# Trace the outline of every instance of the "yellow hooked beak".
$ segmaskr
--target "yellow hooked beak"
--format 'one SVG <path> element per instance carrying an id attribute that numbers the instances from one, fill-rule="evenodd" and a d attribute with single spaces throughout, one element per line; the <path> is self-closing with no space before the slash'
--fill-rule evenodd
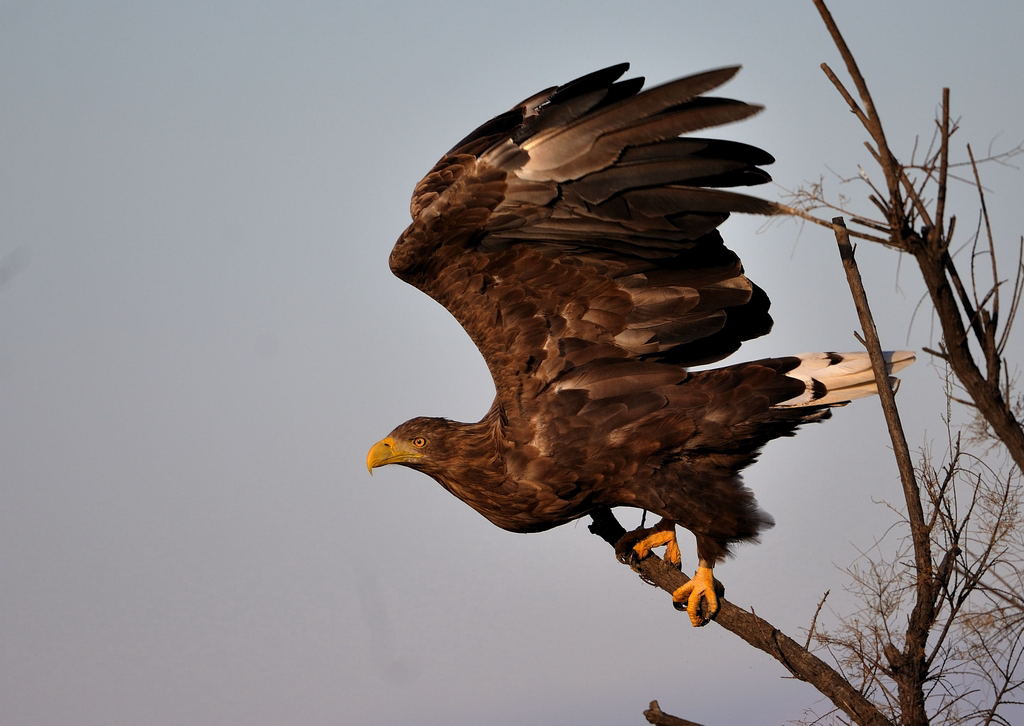
<path id="1" fill-rule="evenodd" d="M 388 436 L 372 446 L 367 455 L 366 463 L 368 471 L 372 474 L 374 468 L 390 464 L 406 462 L 422 457 L 422 453 L 414 449 L 406 442 L 396 441 L 393 437 Z"/>

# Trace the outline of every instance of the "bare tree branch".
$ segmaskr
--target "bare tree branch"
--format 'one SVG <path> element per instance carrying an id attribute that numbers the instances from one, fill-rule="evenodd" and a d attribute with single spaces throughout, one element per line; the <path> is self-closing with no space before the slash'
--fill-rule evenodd
<path id="1" fill-rule="evenodd" d="M 915 257 L 936 311 L 949 363 L 979 411 L 1007 448 L 1019 468 L 1024 469 L 1024 431 L 1003 395 L 1003 386 L 999 375 L 1001 343 L 1006 332 L 996 342 L 996 329 L 999 323 L 997 287 L 993 288 L 993 307 L 988 309 L 969 303 L 963 284 L 948 251 L 954 227 L 953 218 L 947 226 L 940 214 L 945 214 L 949 163 L 948 139 L 954 130 L 950 128 L 947 90 L 943 94 L 936 214 L 930 213 L 921 188 L 916 187 L 907 174 L 907 167 L 899 163 L 888 145 L 882 124 L 865 81 L 851 51 L 823 0 L 813 0 L 845 64 L 860 98 L 859 103 L 826 64 L 821 67 L 873 140 L 874 148 L 868 147 L 886 179 L 888 201 L 872 195 L 872 201 L 880 208 L 889 226 L 889 246 L 909 252 Z M 966 332 L 968 326 L 972 328 L 982 350 L 986 373 L 982 373 L 971 352 Z M 994 287 L 1000 285 L 995 266 L 994 243 L 989 236 Z M 975 175 L 974 183 L 980 195 L 984 193 L 979 177 Z M 950 287 L 951 282 L 957 289 L 963 314 Z M 918 217 L 924 225 L 920 232 L 915 229 Z M 934 162 L 924 181 L 935 173 Z M 987 209 L 982 201 L 983 215 L 987 225 Z M 1021 279 L 1019 263 L 1014 278 Z"/>
<path id="2" fill-rule="evenodd" d="M 648 722 L 657 726 L 702 726 L 702 724 L 668 714 L 662 711 L 657 700 L 651 701 L 648 709 L 644 711 L 644 716 Z"/>
<path id="3" fill-rule="evenodd" d="M 719 602 L 720 606 L 715 622 L 741 638 L 751 645 L 774 657 L 796 678 L 810 683 L 861 726 L 894 726 L 881 712 L 840 674 L 767 621 L 721 598 Z M 625 562 L 645 581 L 671 593 L 680 587 L 687 579 L 681 572 L 653 554 L 638 562 Z M 609 509 L 592 512 L 593 522 L 588 529 L 614 547 L 626 533 Z"/>

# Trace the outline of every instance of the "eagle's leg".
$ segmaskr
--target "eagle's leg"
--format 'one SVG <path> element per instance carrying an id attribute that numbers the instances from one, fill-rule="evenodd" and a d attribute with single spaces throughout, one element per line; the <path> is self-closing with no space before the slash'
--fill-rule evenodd
<path id="1" fill-rule="evenodd" d="M 704 626 L 717 615 L 719 607 L 719 599 L 724 593 L 724 588 L 713 576 L 713 568 L 715 563 L 725 552 L 724 548 L 714 541 L 697 534 L 699 563 L 695 575 L 686 583 L 674 591 L 672 596 L 674 606 L 681 610 L 685 609 L 694 627 Z"/>
<path id="2" fill-rule="evenodd" d="M 663 519 L 651 528 L 640 528 L 624 536 L 617 546 L 621 558 L 634 558 L 638 560 L 646 558 L 655 547 L 666 546 L 664 560 L 677 568 L 681 568 L 681 555 L 675 533 L 675 523 L 671 520 Z"/>

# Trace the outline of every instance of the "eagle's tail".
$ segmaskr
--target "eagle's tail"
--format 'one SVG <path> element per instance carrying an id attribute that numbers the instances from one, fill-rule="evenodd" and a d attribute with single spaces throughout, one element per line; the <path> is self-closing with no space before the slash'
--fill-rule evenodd
<path id="1" fill-rule="evenodd" d="M 806 385 L 802 394 L 776 404 L 772 408 L 791 408 L 842 405 L 854 399 L 876 394 L 877 387 L 869 356 L 866 352 L 848 353 L 821 352 L 800 354 L 794 357 L 799 361 L 797 366 L 785 372 L 786 377 L 798 379 Z M 884 351 L 888 374 L 899 371 L 914 362 L 915 354 L 910 351 Z M 890 376 L 890 382 L 895 390 L 900 380 Z"/>

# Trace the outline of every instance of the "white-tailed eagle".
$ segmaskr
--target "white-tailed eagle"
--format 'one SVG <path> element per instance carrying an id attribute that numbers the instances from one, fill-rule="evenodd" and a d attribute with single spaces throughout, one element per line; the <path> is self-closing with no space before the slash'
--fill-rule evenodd
<path id="1" fill-rule="evenodd" d="M 718 361 L 772 328 L 768 296 L 745 276 L 739 258 L 725 246 L 717 228 L 731 212 L 774 214 L 774 204 L 729 189 L 768 182 L 769 153 L 739 142 L 680 136 L 750 116 L 760 107 L 704 94 L 732 78 L 737 68 L 716 69 L 642 91 L 643 79 L 618 80 L 628 67 L 624 63 L 539 92 L 479 127 L 447 153 L 414 189 L 411 222 L 390 254 L 392 272 L 447 307 L 482 352 L 496 386 L 496 396 L 484 419 L 473 424 L 422 416 L 403 423 L 369 450 L 368 468 L 398 463 L 424 472 L 499 527 L 518 532 L 542 531 L 607 507 L 630 506 L 658 514 L 663 521 L 629 540 L 639 557 L 664 544 L 669 562 L 681 562 L 674 527 L 678 524 L 695 534 L 699 561 L 695 576 L 672 596 L 698 626 L 718 610 L 713 568 L 735 542 L 752 539 L 771 522 L 739 477 L 766 442 L 829 416 L 831 407 L 876 392 L 874 376 L 865 353 L 816 353 L 766 359 L 695 372 L 687 368 Z M 888 353 L 892 371 L 910 364 L 912 353 Z"/>

